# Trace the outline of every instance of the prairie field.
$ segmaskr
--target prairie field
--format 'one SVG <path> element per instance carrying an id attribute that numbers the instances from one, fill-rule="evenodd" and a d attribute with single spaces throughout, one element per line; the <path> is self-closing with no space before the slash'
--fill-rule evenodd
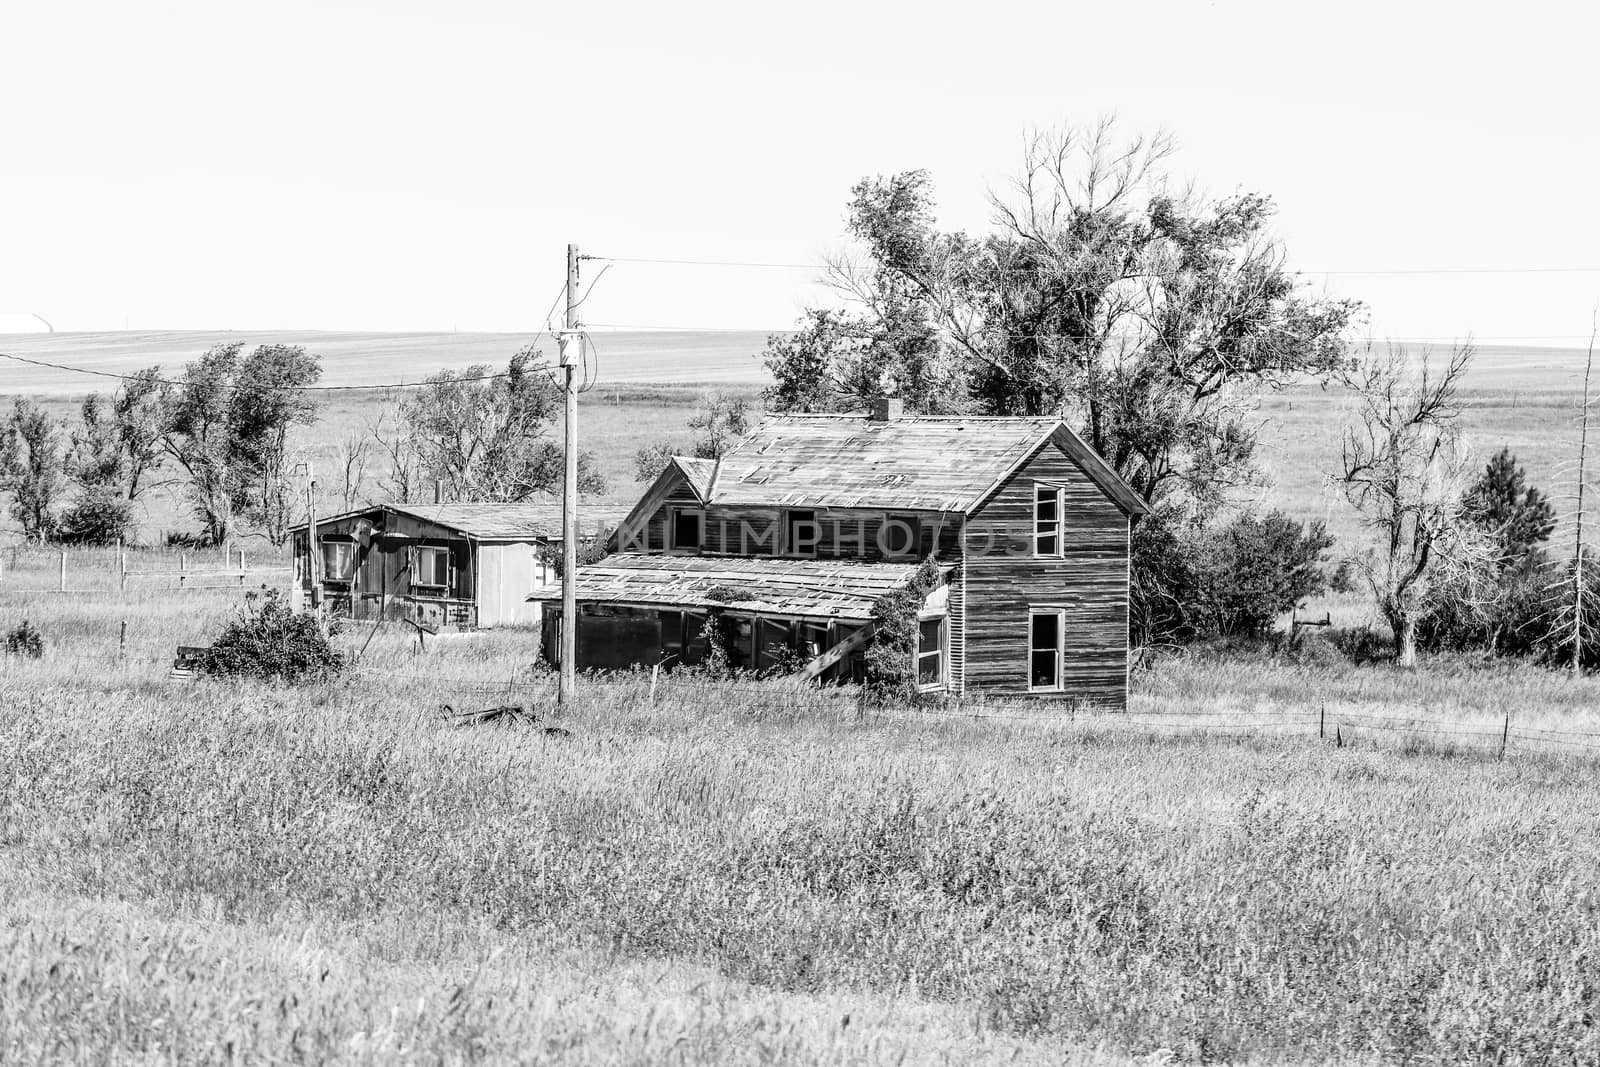
<path id="1" fill-rule="evenodd" d="M 0 632 L 28 618 L 47 642 L 42 658 L 0 657 L 0 1063 L 389 1062 L 736 1063 L 1568 1063 L 1600 1062 L 1600 680 L 1518 664 L 1440 657 L 1413 671 L 1353 663 L 1317 641 L 1305 650 L 1196 650 L 1142 666 L 1125 716 L 1050 715 L 1017 704 L 887 712 L 833 693 L 762 682 L 711 684 L 630 674 L 585 680 L 576 704 L 558 709 L 529 634 L 509 630 L 432 641 L 361 627 L 337 637 L 359 666 L 328 683 L 298 688 L 169 678 L 174 646 L 207 643 L 260 586 L 286 586 L 287 566 L 264 542 L 245 541 L 252 569 L 242 583 L 216 553 L 188 552 L 181 592 L 172 551 L 133 548 L 125 592 L 111 552 L 72 552 L 63 594 L 57 554 L 0 543 Z M 1510 443 L 1539 485 L 1558 486 L 1573 433 L 1572 357 L 1485 356 L 1465 405 L 1468 437 L 1483 452 Z M 619 504 L 633 496 L 632 451 L 657 439 L 688 441 L 687 418 L 705 387 L 756 393 L 759 380 L 703 376 L 603 383 L 584 397 L 586 446 L 598 449 Z M 1264 449 L 1275 480 L 1263 503 L 1328 521 L 1344 547 L 1359 547 L 1363 532 L 1321 481 L 1337 450 L 1336 398 L 1297 388 L 1266 399 Z M 303 447 L 331 459 L 336 435 L 374 413 L 378 395 L 335 393 Z M 549 725 L 451 727 L 439 710 L 519 703 Z M 1365 600 L 1350 594 L 1322 603 L 1342 626 L 1372 621 Z M 179 499 L 154 504 L 143 539 L 187 523 Z"/>

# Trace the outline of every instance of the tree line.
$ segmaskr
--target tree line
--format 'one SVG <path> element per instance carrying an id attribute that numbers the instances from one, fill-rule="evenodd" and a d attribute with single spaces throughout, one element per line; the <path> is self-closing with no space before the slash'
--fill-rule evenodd
<path id="1" fill-rule="evenodd" d="M 16 397 L 0 421 L 0 491 L 26 538 L 42 542 L 105 544 L 132 539 L 142 506 L 157 489 L 180 491 L 198 529 L 173 538 L 198 545 L 219 545 L 245 532 L 261 535 L 278 547 L 286 543 L 291 524 L 304 518 L 302 461 L 312 454 L 302 432 L 317 422 L 321 409 L 314 388 L 322 376 L 321 358 L 299 346 L 267 344 L 248 352 L 241 341 L 214 346 L 170 377 L 157 365 L 127 376 L 111 394 L 88 394 L 71 416 L 57 420 L 37 400 Z M 335 442 L 339 494 L 347 508 L 370 502 L 365 467 L 375 455 L 383 461 L 376 498 L 407 504 L 429 499 L 437 482 L 452 501 L 518 501 L 558 489 L 563 470 L 561 449 L 548 432 L 561 405 L 560 386 L 534 365 L 539 353 L 528 349 L 514 355 L 503 372 L 482 365 L 434 374 L 416 387 L 386 396 L 381 414 Z M 594 454 L 579 456 L 579 490 L 587 494 L 606 491 Z"/>
<path id="2" fill-rule="evenodd" d="M 1124 134 L 1112 120 L 1041 133 L 1028 138 L 1019 172 L 990 198 L 992 226 L 976 235 L 938 227 L 932 178 L 921 169 L 864 179 L 852 187 L 846 218 L 856 251 L 831 259 L 826 276 L 840 299 L 805 312 L 795 332 L 770 338 L 763 359 L 775 382 L 763 396 L 772 411 L 856 411 L 884 392 L 900 395 L 909 414 L 1062 415 L 1153 508 L 1132 535 L 1131 637 L 1139 645 L 1178 643 L 1220 636 L 1266 634 L 1276 619 L 1309 596 L 1364 585 L 1393 634 L 1398 661 L 1412 664 L 1419 644 L 1555 654 L 1557 634 L 1586 622 L 1573 616 L 1589 581 L 1581 561 L 1554 561 L 1541 546 L 1555 521 L 1510 454 L 1499 455 L 1473 483 L 1458 428 L 1460 384 L 1473 358 L 1468 346 L 1444 358 L 1391 345 L 1356 347 L 1350 337 L 1365 315 L 1360 302 L 1321 297 L 1287 266 L 1286 251 L 1271 231 L 1272 198 L 1247 191 L 1214 198 L 1174 175 L 1171 137 Z M 1325 472 L 1377 537 L 1375 550 L 1339 560 L 1324 524 L 1257 512 L 1243 501 L 1267 480 L 1258 460 L 1260 398 L 1269 391 L 1308 381 L 1345 395 L 1355 408 L 1338 456 Z"/>

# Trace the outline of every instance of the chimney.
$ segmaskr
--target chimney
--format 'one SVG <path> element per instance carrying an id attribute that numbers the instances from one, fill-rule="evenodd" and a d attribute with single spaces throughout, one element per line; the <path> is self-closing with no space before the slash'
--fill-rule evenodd
<path id="1" fill-rule="evenodd" d="M 896 421 L 903 416 L 903 400 L 899 397 L 883 396 L 881 395 L 873 398 L 869 412 L 869 421 L 882 422 Z"/>
<path id="2" fill-rule="evenodd" d="M 433 504 L 441 504 L 444 502 L 444 493 L 443 480 L 436 478 L 433 483 Z"/>

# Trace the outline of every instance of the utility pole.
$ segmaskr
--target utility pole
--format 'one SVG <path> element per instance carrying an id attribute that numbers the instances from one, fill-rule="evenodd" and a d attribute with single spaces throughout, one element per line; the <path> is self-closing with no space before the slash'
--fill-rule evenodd
<path id="1" fill-rule="evenodd" d="M 562 523 L 563 533 L 562 603 L 559 658 L 559 702 L 569 704 L 575 695 L 577 614 L 576 589 L 578 520 L 577 513 L 577 398 L 575 378 L 581 336 L 578 326 L 579 253 L 576 243 L 567 246 L 567 272 L 565 326 L 559 337 L 559 362 L 564 371 L 564 466 Z"/>
<path id="2" fill-rule="evenodd" d="M 1587 353 L 1580 418 L 1580 436 L 1577 475 L 1576 526 L 1573 572 L 1574 600 L 1572 642 L 1572 667 L 1574 675 L 1581 675 L 1582 669 L 1584 599 L 1586 580 L 1583 535 L 1587 437 L 1589 417 L 1590 387 L 1595 341 L 1595 325 L 1592 317 L 1592 329 Z"/>
<path id="3" fill-rule="evenodd" d="M 315 488 L 316 484 L 312 465 L 309 460 L 304 462 L 308 524 L 308 544 L 307 575 L 311 583 L 311 603 L 320 625 L 321 615 L 322 591 L 321 571 L 322 567 L 319 551 L 315 510 Z"/>

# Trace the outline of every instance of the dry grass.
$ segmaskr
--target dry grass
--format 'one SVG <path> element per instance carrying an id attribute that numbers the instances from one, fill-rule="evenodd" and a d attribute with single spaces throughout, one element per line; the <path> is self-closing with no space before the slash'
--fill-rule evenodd
<path id="1" fill-rule="evenodd" d="M 822 696 L 753 707 L 747 693 L 665 688 L 652 708 L 644 677 L 593 688 L 565 717 L 567 741 L 513 728 L 449 729 L 434 714 L 442 700 L 541 699 L 525 635 L 505 632 L 445 642 L 423 658 L 399 638 L 377 637 L 366 664 L 383 672 L 307 691 L 166 680 L 171 645 L 202 640 L 234 609 L 238 591 L 0 595 L 0 624 L 27 610 L 51 643 L 42 661 L 6 660 L 0 680 L 0 1061 L 680 1062 L 1427 1062 L 1588 1063 L 1600 1056 L 1594 959 L 1600 948 L 1594 760 L 1514 750 L 1505 761 L 1400 743 L 1337 749 L 1310 736 L 1162 737 L 1074 724 L 866 715 Z M 1331 691 L 1372 711 L 1427 691 L 1457 701 L 1443 712 L 1471 722 L 1502 698 L 1538 702 L 1550 722 L 1590 723 L 1596 685 L 1549 675 L 1313 667 L 1263 657 L 1246 665 L 1198 658 L 1168 663 L 1140 678 L 1134 713 L 1199 716 L 1242 701 L 1262 716 L 1298 716 Z M 24 558 L 4 584 L 54 577 L 48 557 Z M 124 614 L 137 620 L 123 665 L 106 642 Z"/>

